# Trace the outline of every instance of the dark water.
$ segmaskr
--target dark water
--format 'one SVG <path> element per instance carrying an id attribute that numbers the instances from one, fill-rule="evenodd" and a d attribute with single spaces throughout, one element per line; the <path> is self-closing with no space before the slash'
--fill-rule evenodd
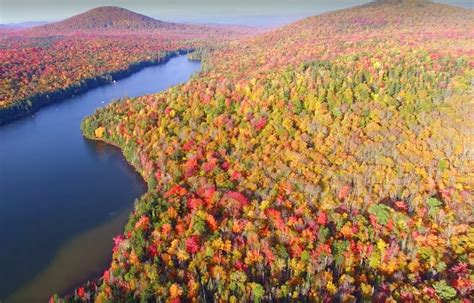
<path id="1" fill-rule="evenodd" d="M 31 302 L 46 301 L 52 293 L 68 290 L 92 276 L 101 274 L 110 261 L 113 236 L 122 231 L 135 199 L 145 192 L 146 186 L 139 176 L 126 162 L 117 148 L 84 139 L 80 131 L 80 123 L 83 118 L 114 99 L 129 96 L 137 96 L 157 92 L 184 81 L 200 69 L 200 63 L 188 61 L 186 57 L 181 56 L 161 65 L 147 68 L 113 84 L 97 88 L 59 103 L 49 105 L 33 115 L 0 127 L 0 302 Z"/>

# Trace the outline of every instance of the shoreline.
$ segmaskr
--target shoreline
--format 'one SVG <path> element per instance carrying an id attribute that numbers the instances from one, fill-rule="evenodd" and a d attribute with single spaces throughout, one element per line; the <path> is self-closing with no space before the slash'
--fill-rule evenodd
<path id="1" fill-rule="evenodd" d="M 79 83 L 60 91 L 46 93 L 42 93 L 14 103 L 4 108 L 0 109 L 0 126 L 4 125 L 8 123 L 29 115 L 37 111 L 42 107 L 46 105 L 61 101 L 74 95 L 84 93 L 94 88 L 111 83 L 112 80 L 117 80 L 125 78 L 147 67 L 163 64 L 175 57 L 192 53 L 195 50 L 191 48 L 189 49 L 179 49 L 175 51 L 168 52 L 162 57 L 156 60 L 142 61 L 130 64 L 126 69 L 96 76 L 96 77 L 84 79 Z"/>
<path id="2" fill-rule="evenodd" d="M 81 128 L 83 139 L 96 143 L 105 144 L 109 148 L 115 149 L 119 151 L 122 157 L 132 171 L 140 176 L 140 181 L 146 186 L 146 190 L 141 195 L 137 196 L 128 209 L 126 213 L 126 222 L 120 227 L 121 229 L 120 233 L 122 234 L 131 214 L 135 207 L 135 201 L 141 199 L 145 194 L 149 192 L 149 186 L 140 169 L 129 160 L 123 151 L 124 148 L 117 143 L 103 138 L 96 138 L 93 134 L 89 134 Z M 74 296 L 76 289 L 82 285 L 87 285 L 94 284 L 99 287 L 101 281 L 103 272 L 109 269 L 113 259 L 112 254 L 112 250 L 107 252 L 109 260 L 107 262 L 107 266 L 103 268 L 97 268 L 93 271 L 100 274 L 91 275 L 84 279 L 76 285 L 63 289 L 63 291 L 56 293 L 51 293 L 48 298 L 49 299 L 54 296 L 58 296 L 62 298 L 69 298 Z M 9 301 L 11 299 L 12 294 L 15 295 L 16 291 L 3 298 Z M 81 236 L 87 234 L 87 231 L 78 235 Z M 0 297 L 0 303 L 3 303 L 2 299 Z M 100 228 L 103 226 L 101 225 L 95 228 Z M 113 240 L 111 236 L 110 243 Z M 87 118 L 87 115 L 83 120 Z"/>
<path id="3" fill-rule="evenodd" d="M 91 116 L 87 116 L 83 118 L 80 128 L 83 138 L 90 141 L 105 144 L 120 151 L 121 155 L 126 162 L 136 173 L 140 175 L 142 181 L 146 186 L 146 191 L 141 195 L 137 197 L 135 201 L 138 201 L 150 191 L 149 184 L 140 168 L 138 163 L 136 164 L 131 161 L 124 152 L 124 150 L 126 147 L 112 140 L 105 137 L 100 138 L 96 137 L 93 130 L 87 130 L 84 126 L 84 122 Z M 62 293 L 55 294 L 51 294 L 51 296 L 57 295 L 63 298 L 69 298 L 75 295 L 77 287 L 91 283 L 93 283 L 99 287 L 102 277 L 103 276 L 92 276 L 82 284 L 78 285 L 71 289 L 67 289 Z M 110 263 L 108 267 L 101 269 L 100 272 L 104 272 L 110 268 Z M 188 59 L 192 61 L 200 62 L 202 60 L 194 59 Z M 133 211 L 135 207 L 135 203 L 131 207 L 131 211 Z M 186 53 L 190 53 L 194 50 L 191 50 Z M 122 229 L 122 233 L 125 226 L 125 224 Z M 112 250 L 108 253 L 112 254 Z M 167 58 L 170 59 L 175 56 Z M 178 55 L 182 55 L 182 53 Z"/>
<path id="4" fill-rule="evenodd" d="M 149 185 L 147 181 L 143 175 L 141 170 L 129 159 L 127 157 L 124 152 L 124 147 L 113 141 L 105 138 L 97 138 L 94 134 L 90 134 L 83 129 L 81 124 L 81 132 L 84 139 L 99 143 L 105 144 L 110 147 L 115 148 L 119 150 L 123 158 L 126 162 L 136 173 L 140 175 L 142 182 L 146 185 L 147 189 L 141 196 L 137 197 L 135 201 L 139 200 L 145 195 L 149 192 Z M 74 296 L 76 290 L 79 286 L 84 285 L 91 283 L 95 284 L 98 287 L 100 284 L 102 276 L 92 276 L 81 284 L 70 289 L 65 289 L 63 293 L 51 294 L 51 297 L 57 295 L 63 298 L 69 298 Z M 109 266 L 98 271 L 103 273 L 104 271 L 109 269 L 112 261 L 112 257 Z M 135 203 L 131 207 L 131 212 L 135 209 Z M 112 250 L 108 253 L 112 256 Z M 87 119 L 87 116 L 83 120 Z M 122 232 L 123 234 L 123 228 Z"/>
<path id="5" fill-rule="evenodd" d="M 140 199 L 149 192 L 149 185 L 146 179 L 145 179 L 139 162 L 132 163 L 133 156 L 127 157 L 124 151 L 127 145 L 119 144 L 120 141 L 115 140 L 111 137 L 103 138 L 96 138 L 93 131 L 88 131 L 82 127 L 84 120 L 91 116 L 87 115 L 84 115 L 80 118 L 81 122 L 81 132 L 82 138 L 79 137 L 80 140 L 90 140 L 102 144 L 106 147 L 119 150 L 122 158 L 128 165 L 127 170 L 132 170 L 132 172 L 139 174 L 139 179 L 144 187 L 141 192 L 128 202 L 128 211 L 126 211 L 126 221 L 120 225 L 118 231 L 111 235 L 107 241 L 112 243 L 112 237 L 118 234 L 122 234 L 128 221 L 128 218 L 135 208 L 135 201 Z M 56 294 L 57 296 L 69 298 L 74 296 L 77 289 L 82 286 L 90 283 L 100 285 L 103 272 L 111 267 L 112 255 L 112 250 L 107 249 L 105 250 L 108 260 L 106 263 L 94 268 L 90 275 L 84 277 L 86 278 L 78 283 L 73 283 L 68 287 L 56 290 L 51 290 L 48 296 L 48 299 Z M 181 50 L 178 52 L 167 53 L 166 56 L 162 57 L 157 65 L 161 64 L 165 64 L 172 59 L 192 52 L 193 50 Z M 103 108 L 103 104 L 96 107 L 96 109 Z M 186 57 L 182 59 L 187 61 Z M 190 77 L 185 78 L 190 80 Z"/>

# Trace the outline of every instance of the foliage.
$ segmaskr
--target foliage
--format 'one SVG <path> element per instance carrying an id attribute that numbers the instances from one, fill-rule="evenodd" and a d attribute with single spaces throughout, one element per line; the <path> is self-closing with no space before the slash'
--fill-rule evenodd
<path id="1" fill-rule="evenodd" d="M 0 64 L 0 116 L 3 112 L 16 114 L 15 110 L 8 110 L 17 107 L 22 111 L 27 111 L 42 99 L 53 99 L 61 93 L 75 94 L 83 87 L 91 86 L 98 80 L 112 82 L 112 75 L 116 75 L 141 65 L 157 63 L 163 60 L 171 53 L 181 50 L 191 50 L 217 44 L 228 39 L 248 35 L 250 30 L 233 26 L 223 27 L 178 24 L 163 22 L 122 9 L 111 7 L 101 7 L 63 21 L 42 26 L 27 30 L 0 33 L 0 56 L 2 60 Z"/>
<path id="2" fill-rule="evenodd" d="M 85 292 L 97 301 L 139 301 L 148 293 L 156 300 L 185 301 L 353 301 L 360 300 L 413 302 L 417 301 L 468 300 L 473 296 L 474 230 L 472 225 L 474 176 L 472 123 L 466 123 L 472 115 L 473 47 L 471 43 L 472 12 L 432 3 L 407 6 L 380 1 L 369 5 L 309 18 L 288 26 L 211 51 L 205 58 L 206 69 L 200 77 L 162 93 L 113 103 L 84 120 L 83 129 L 87 137 L 95 138 L 95 128 L 104 127 L 103 140 L 119 145 L 151 186 L 135 207 L 125 231 L 115 243 L 112 263 L 97 287 Z"/>
<path id="3" fill-rule="evenodd" d="M 442 280 L 443 281 L 435 282 L 433 286 L 438 296 L 443 300 L 449 300 L 454 299 L 457 295 L 457 293 L 455 289 L 446 284 L 446 281 Z"/>

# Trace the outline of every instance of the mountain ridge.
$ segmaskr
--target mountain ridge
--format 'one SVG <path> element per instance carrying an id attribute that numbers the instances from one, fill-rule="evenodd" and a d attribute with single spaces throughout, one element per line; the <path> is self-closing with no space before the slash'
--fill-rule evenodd
<path id="1" fill-rule="evenodd" d="M 60 21 L 35 27 L 30 30 L 33 32 L 52 31 L 65 32 L 72 32 L 98 30 L 147 30 L 166 29 L 171 28 L 175 29 L 185 25 L 183 25 L 176 23 L 161 21 L 145 15 L 137 13 L 127 9 L 116 6 L 100 6 Z"/>
<path id="2" fill-rule="evenodd" d="M 383 4 L 398 5 L 402 4 L 411 5 L 424 5 L 429 4 L 434 2 L 430 0 L 375 0 L 371 3 L 376 4 Z"/>

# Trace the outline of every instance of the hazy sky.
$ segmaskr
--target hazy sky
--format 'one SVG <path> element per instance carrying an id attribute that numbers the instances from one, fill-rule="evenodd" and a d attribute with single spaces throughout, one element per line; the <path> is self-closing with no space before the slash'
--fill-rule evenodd
<path id="1" fill-rule="evenodd" d="M 302 17 L 369 2 L 371 0 L 132 0 L 127 1 L 123 0 L 0 0 L 0 24 L 33 21 L 51 21 L 60 20 L 98 6 L 111 5 L 119 6 L 150 16 L 168 21 L 191 22 L 244 23 L 252 25 L 272 25 L 272 23 L 286 23 Z M 439 0 L 438 2 L 473 8 L 474 0 Z"/>

